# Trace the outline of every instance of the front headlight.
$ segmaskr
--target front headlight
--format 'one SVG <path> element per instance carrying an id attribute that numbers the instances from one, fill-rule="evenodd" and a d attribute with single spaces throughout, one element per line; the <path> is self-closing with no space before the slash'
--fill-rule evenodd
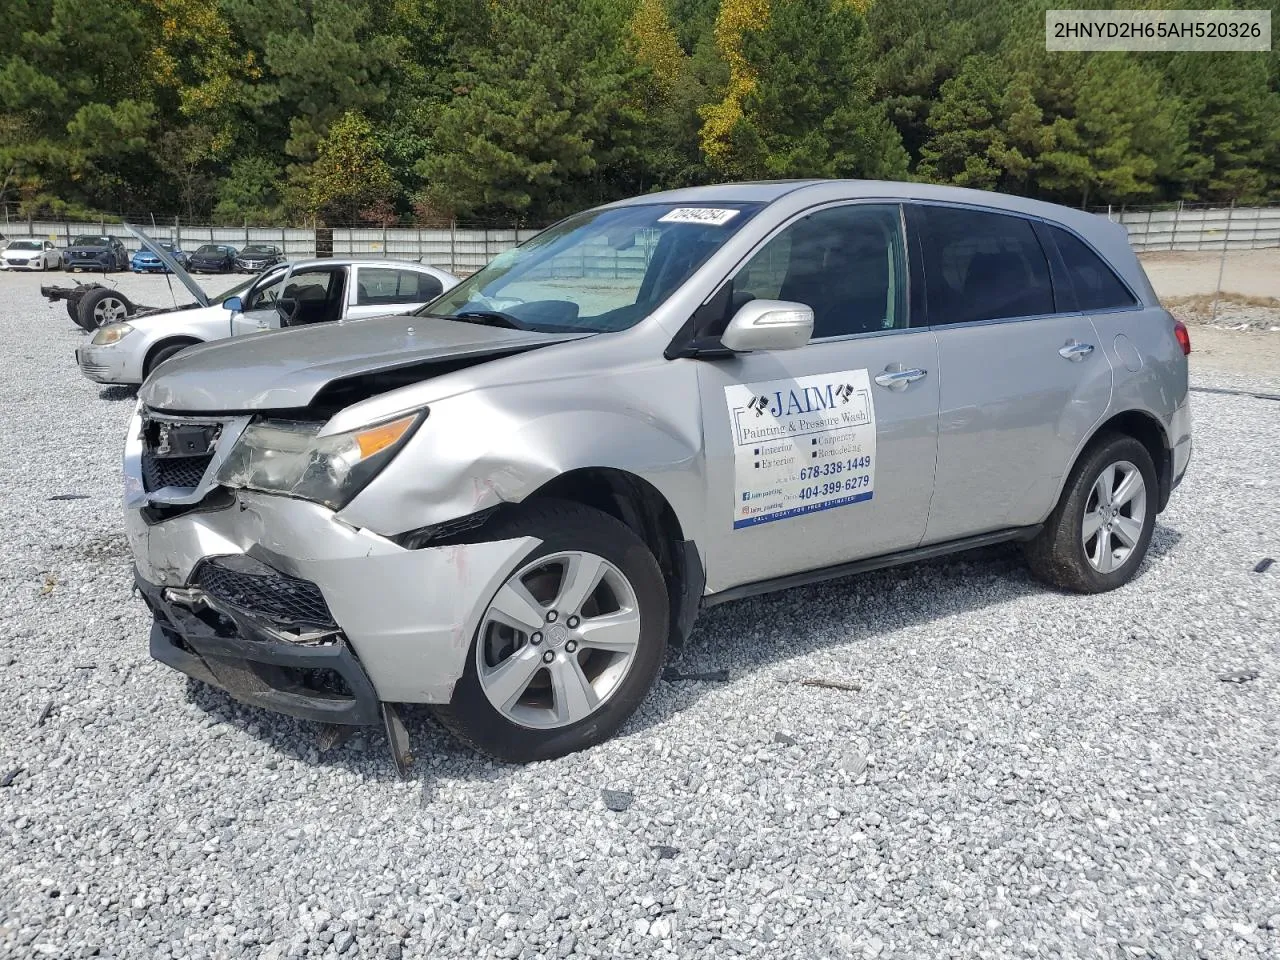
<path id="1" fill-rule="evenodd" d="M 96 331 L 91 341 L 92 345 L 100 346 L 114 344 L 132 332 L 134 328 L 126 322 L 119 322 L 105 325 Z"/>
<path id="2" fill-rule="evenodd" d="M 317 436 L 321 424 L 265 419 L 246 428 L 218 472 L 218 482 L 229 487 L 250 489 L 311 500 L 338 510 L 351 500 L 396 454 L 428 414 L 425 410 L 395 420 L 321 438 Z"/>

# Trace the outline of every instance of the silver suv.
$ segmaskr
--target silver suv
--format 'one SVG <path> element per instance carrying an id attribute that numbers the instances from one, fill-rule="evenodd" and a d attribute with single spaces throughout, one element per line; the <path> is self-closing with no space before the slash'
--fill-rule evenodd
<path id="1" fill-rule="evenodd" d="M 428 703 L 463 740 L 498 758 L 525 762 L 581 749 L 613 734 L 648 693 L 670 642 L 688 635 L 701 608 L 740 597 L 1002 541 L 1022 541 L 1033 573 L 1060 588 L 1091 593 L 1123 586 L 1141 566 L 1157 518 L 1191 458 L 1185 330 L 1162 308 L 1119 226 L 1087 213 L 1015 197 L 914 184 L 824 181 L 725 185 L 644 196 L 575 215 L 504 255 L 414 315 L 272 333 L 199 347 L 172 359 L 143 386 L 125 452 L 127 522 L 141 591 L 154 614 L 152 656 L 254 705 L 337 724 L 385 723 L 400 764 L 410 758 L 396 704 Z"/>

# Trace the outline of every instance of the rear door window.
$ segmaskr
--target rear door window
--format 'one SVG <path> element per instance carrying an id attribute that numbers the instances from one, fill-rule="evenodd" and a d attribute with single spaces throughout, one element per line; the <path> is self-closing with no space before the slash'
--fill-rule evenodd
<path id="1" fill-rule="evenodd" d="M 1080 310 L 1088 312 L 1131 307 L 1137 303 L 1136 299 L 1106 262 L 1081 240 L 1067 230 L 1050 226 L 1049 228 L 1067 269 L 1075 291 Z"/>
<path id="2" fill-rule="evenodd" d="M 357 305 L 390 305 L 420 303 L 435 299 L 443 292 L 442 284 L 435 277 L 422 272 L 390 268 L 360 267 L 357 285 Z"/>
<path id="3" fill-rule="evenodd" d="M 926 297 L 929 324 L 936 325 L 1039 316 L 1056 312 L 1048 261 L 1030 221 L 1019 217 L 961 208 L 921 205 L 912 210 L 912 221 L 919 234 L 924 261 Z"/>

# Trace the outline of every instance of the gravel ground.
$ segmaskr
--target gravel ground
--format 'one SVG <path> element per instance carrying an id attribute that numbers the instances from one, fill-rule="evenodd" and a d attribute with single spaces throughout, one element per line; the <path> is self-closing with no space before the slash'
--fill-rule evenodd
<path id="1" fill-rule="evenodd" d="M 714 608 L 672 664 L 684 672 L 729 669 L 729 682 L 664 681 L 620 737 L 585 754 L 517 769 L 486 762 L 454 745 L 422 712 L 409 716 L 422 767 L 409 783 L 397 780 L 377 731 L 321 754 L 313 727 L 237 704 L 148 660 L 144 608 L 129 596 L 129 559 L 120 530 L 118 452 L 132 400 L 83 381 L 70 361 L 81 334 L 37 297 L 38 277 L 0 276 L 0 334 L 8 345 L 0 385 L 7 455 L 0 462 L 0 687 L 0 930 L 0 955 L 24 957 L 708 957 L 1275 957 L 1280 954 L 1280 564 L 1256 574 L 1259 559 L 1280 554 L 1280 410 L 1274 401 L 1202 393 L 1195 397 L 1197 451 L 1191 474 L 1160 521 L 1149 562 L 1133 585 L 1103 597 L 1060 596 L 1029 581 L 1014 551 L 1000 549 Z M 124 278 L 127 292 L 164 290 L 161 278 Z M 853 690 L 804 685 L 812 677 L 838 678 Z M 1223 682 L 1234 671 L 1258 671 L 1251 682 Z"/>

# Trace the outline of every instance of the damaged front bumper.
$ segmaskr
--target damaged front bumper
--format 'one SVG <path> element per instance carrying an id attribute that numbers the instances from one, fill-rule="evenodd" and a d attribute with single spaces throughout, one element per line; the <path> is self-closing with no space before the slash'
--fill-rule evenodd
<path id="1" fill-rule="evenodd" d="M 310 642 L 300 642 L 246 610 L 227 604 L 198 588 L 163 588 L 136 575 L 135 584 L 154 617 L 150 638 L 151 657 L 196 679 L 222 689 L 242 702 L 304 719 L 337 724 L 356 725 L 376 723 L 380 718 L 376 692 L 350 647 L 336 630 L 314 633 Z"/>
<path id="2" fill-rule="evenodd" d="M 370 530 L 353 527 L 322 505 L 282 496 L 202 486 L 186 498 L 170 498 L 170 506 L 143 487 L 141 421 L 135 414 L 127 440 L 124 465 L 126 528 L 140 588 L 157 620 L 151 650 L 159 660 L 261 706 L 311 718 L 349 723 L 370 722 L 369 703 L 448 703 L 464 669 L 471 642 L 488 600 L 538 541 L 526 538 L 409 549 Z M 333 684 L 320 683 L 321 703 L 312 698 L 310 680 L 297 671 L 334 670 L 354 702 L 338 708 L 332 704 Z M 251 579 L 237 587 L 227 568 Z M 170 495 L 178 489 L 166 486 L 159 494 Z M 230 429 L 223 441 L 234 442 Z"/>

